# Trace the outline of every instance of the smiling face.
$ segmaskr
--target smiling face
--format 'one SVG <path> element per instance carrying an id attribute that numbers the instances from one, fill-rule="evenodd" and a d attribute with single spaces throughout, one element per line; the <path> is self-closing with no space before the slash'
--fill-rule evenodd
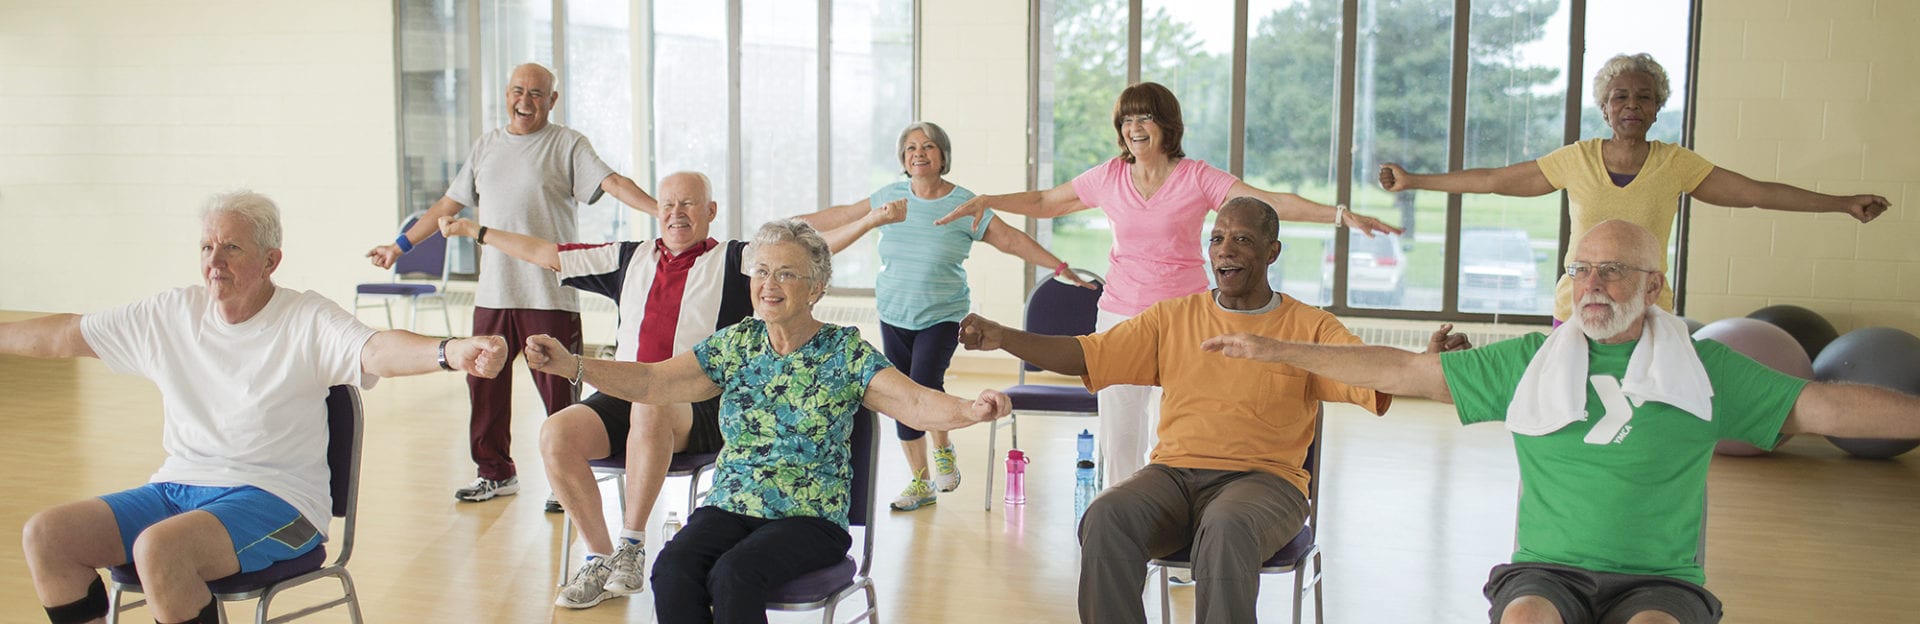
<path id="1" fill-rule="evenodd" d="M 776 325 L 798 321 L 812 320 L 811 311 L 814 302 L 824 294 L 825 287 L 813 273 L 813 266 L 805 247 L 792 242 L 776 242 L 769 244 L 755 244 L 752 262 L 747 268 L 754 297 L 753 304 L 757 316 L 769 324 Z"/>
<path id="2" fill-rule="evenodd" d="M 1142 157 L 1148 158 L 1157 157 L 1166 153 L 1164 130 L 1153 115 L 1149 114 L 1123 115 L 1120 120 L 1120 139 L 1137 162 Z"/>
<path id="3" fill-rule="evenodd" d="M 929 137 L 925 131 L 917 129 L 910 132 L 900 146 L 900 155 L 905 172 L 912 178 L 921 179 L 939 178 L 945 168 L 947 157 L 936 142 Z"/>
<path id="4" fill-rule="evenodd" d="M 537 64 L 526 64 L 515 68 L 510 76 L 506 94 L 509 116 L 508 130 L 511 134 L 520 135 L 528 134 L 542 129 L 548 125 L 550 113 L 557 101 L 553 74 Z"/>
<path id="5" fill-rule="evenodd" d="M 200 262 L 203 278 L 211 296 L 218 302 L 229 304 L 239 302 L 273 288 L 270 278 L 282 257 L 279 249 L 266 249 L 255 240 L 256 232 L 252 222 L 242 215 L 231 212 L 217 212 L 209 215 L 203 222 L 203 232 L 200 243 Z"/>
<path id="6" fill-rule="evenodd" d="M 1656 119 L 1660 107 L 1655 77 L 1648 73 L 1636 71 L 1626 71 L 1617 75 L 1609 82 L 1605 91 L 1605 105 L 1602 111 L 1604 117 L 1617 138 L 1643 138 Z"/>
<path id="7" fill-rule="evenodd" d="M 1282 247 L 1270 230 L 1272 224 L 1263 224 L 1264 219 L 1258 207 L 1230 204 L 1219 212 L 1208 240 L 1208 249 L 1211 266 L 1222 299 L 1242 299 L 1254 296 L 1262 290 L 1272 290 L 1267 282 L 1268 268 L 1279 256 Z"/>
<path id="8" fill-rule="evenodd" d="M 670 175 L 662 180 L 657 190 L 659 195 L 657 199 L 662 241 L 670 251 L 679 252 L 710 237 L 710 226 L 717 213 L 717 204 L 711 200 L 710 191 L 700 176 L 683 172 Z"/>

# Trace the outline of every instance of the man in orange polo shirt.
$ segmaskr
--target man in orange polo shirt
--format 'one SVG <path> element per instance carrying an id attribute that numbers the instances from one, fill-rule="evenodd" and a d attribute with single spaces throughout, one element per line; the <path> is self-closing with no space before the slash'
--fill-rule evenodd
<path id="1" fill-rule="evenodd" d="M 1148 560 L 1192 546 L 1198 622 L 1252 622 L 1261 563 L 1300 531 L 1308 514 L 1306 461 L 1320 401 L 1346 401 L 1382 415 L 1393 397 L 1348 385 L 1286 365 L 1232 361 L 1199 348 L 1204 339 L 1225 333 L 1243 332 L 1301 342 L 1359 345 L 1360 341 L 1332 315 L 1271 290 L 1267 269 L 1279 256 L 1278 216 L 1265 202 L 1246 197 L 1232 199 L 1221 209 L 1209 238 L 1211 268 L 1218 287 L 1209 292 L 1163 301 L 1108 331 L 1081 337 L 1042 336 L 1008 328 L 975 315 L 962 321 L 961 341 L 969 350 L 1002 349 L 1042 368 L 1081 377 L 1090 390 L 1121 384 L 1156 385 L 1164 389 L 1157 444 L 1148 465 L 1092 501 L 1079 528 L 1082 552 L 1078 599 L 1081 619 L 1092 622 L 1146 622 L 1141 595 Z M 1442 329 L 1429 349 L 1460 346 L 1465 340 Z"/>

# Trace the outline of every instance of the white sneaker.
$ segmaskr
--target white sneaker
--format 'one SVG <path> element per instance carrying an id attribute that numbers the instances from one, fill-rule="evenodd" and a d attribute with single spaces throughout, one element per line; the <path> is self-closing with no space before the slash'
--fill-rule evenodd
<path id="1" fill-rule="evenodd" d="M 950 445 L 934 450 L 933 454 L 934 472 L 932 484 L 940 492 L 951 492 L 957 489 L 961 481 L 961 476 L 955 460 L 954 448 Z"/>
<path id="2" fill-rule="evenodd" d="M 456 499 L 467 502 L 481 502 L 500 496 L 506 496 L 515 494 L 519 491 L 518 476 L 499 481 L 478 477 L 467 487 L 456 490 L 455 495 Z"/>
<path id="3" fill-rule="evenodd" d="M 610 571 L 603 585 L 605 590 L 614 594 L 627 595 L 644 592 L 646 580 L 643 571 L 645 560 L 645 550 L 644 543 L 632 543 L 621 537 L 617 541 L 620 545 L 615 552 L 606 562 L 606 566 Z"/>
<path id="4" fill-rule="evenodd" d="M 573 609 L 582 609 L 592 607 L 615 595 L 607 591 L 604 586 L 611 571 L 603 559 L 593 558 L 584 562 L 566 585 L 562 587 L 555 599 L 555 605 Z"/>
<path id="5" fill-rule="evenodd" d="M 937 502 L 936 496 L 928 482 L 915 478 L 900 495 L 889 504 L 890 508 L 896 511 L 912 511 Z"/>

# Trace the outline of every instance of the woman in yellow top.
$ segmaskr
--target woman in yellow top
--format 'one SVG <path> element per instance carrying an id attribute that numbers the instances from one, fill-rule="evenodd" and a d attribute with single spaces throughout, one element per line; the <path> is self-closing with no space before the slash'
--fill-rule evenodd
<path id="1" fill-rule="evenodd" d="M 1499 168 L 1472 169 L 1442 174 L 1415 175 L 1392 163 L 1381 165 L 1380 182 L 1387 191 L 1422 190 L 1532 197 L 1563 189 L 1568 190 L 1573 234 L 1567 249 L 1576 249 L 1582 234 L 1604 220 L 1621 219 L 1641 225 L 1662 241 L 1669 239 L 1681 192 L 1715 205 L 1803 212 L 1845 212 L 1865 224 L 1891 207 L 1887 199 L 1877 195 L 1834 196 L 1779 183 L 1757 181 L 1715 166 L 1685 147 L 1646 139 L 1647 132 L 1671 92 L 1665 70 L 1650 55 L 1644 54 L 1613 56 L 1592 79 L 1594 99 L 1614 135 L 1607 139 L 1590 139 L 1560 148 L 1542 158 Z M 1563 275 L 1556 288 L 1554 319 L 1565 320 L 1572 309 L 1573 283 Z M 1671 310 L 1673 288 L 1660 294 L 1659 306 Z M 1667 259 L 1663 257 L 1657 270 L 1666 271 Z"/>

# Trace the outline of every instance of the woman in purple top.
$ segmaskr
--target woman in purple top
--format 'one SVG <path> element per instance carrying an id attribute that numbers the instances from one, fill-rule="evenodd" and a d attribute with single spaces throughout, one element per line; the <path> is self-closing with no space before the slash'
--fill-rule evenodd
<path id="1" fill-rule="evenodd" d="M 1114 233 L 1106 289 L 1100 300 L 1098 329 L 1104 331 L 1159 301 L 1206 291 L 1209 281 L 1199 244 L 1206 215 L 1232 197 L 1250 196 L 1270 204 L 1282 220 L 1341 224 L 1369 234 L 1401 230 L 1340 206 L 1328 206 L 1291 194 L 1262 190 L 1204 162 L 1185 158 L 1180 142 L 1184 130 L 1178 100 L 1164 85 L 1145 81 L 1126 88 L 1115 103 L 1113 121 L 1121 154 L 1050 190 L 975 196 L 936 223 L 943 224 L 969 216 L 977 219 L 988 209 L 1031 217 L 1052 218 L 1095 207 L 1105 209 Z M 1157 398 L 1152 387 L 1122 386 L 1100 391 L 1101 443 L 1106 453 L 1106 481 L 1116 483 L 1143 467 L 1157 421 Z"/>

